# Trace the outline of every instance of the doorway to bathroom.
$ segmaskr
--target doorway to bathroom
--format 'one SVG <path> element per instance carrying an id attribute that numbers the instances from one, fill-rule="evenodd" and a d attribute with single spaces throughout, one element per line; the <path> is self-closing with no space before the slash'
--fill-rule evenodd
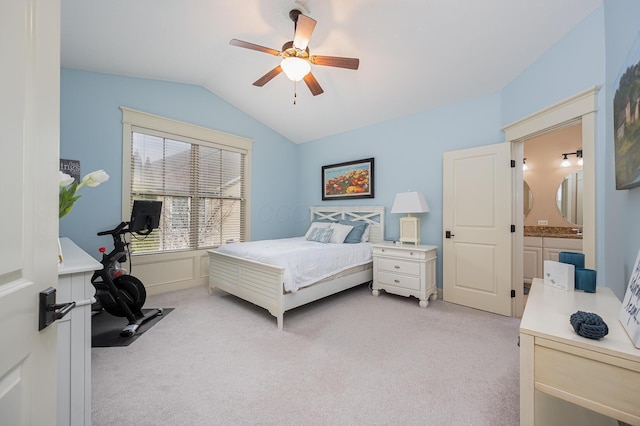
<path id="1" fill-rule="evenodd" d="M 582 252 L 583 220 L 583 176 L 582 131 L 581 123 L 570 123 L 566 126 L 523 141 L 523 161 L 522 165 L 523 175 L 523 275 L 525 300 L 531 283 L 534 278 L 542 278 L 544 260 L 557 260 L 559 251 Z"/>
<path id="2" fill-rule="evenodd" d="M 596 241 L 595 198 L 595 131 L 596 97 L 599 87 L 593 87 L 503 128 L 505 135 L 505 142 L 513 144 L 514 158 L 517 164 L 523 165 L 525 142 L 549 133 L 573 126 L 579 126 L 581 135 L 582 167 L 582 248 L 585 255 L 585 267 L 595 269 Z M 513 208 L 514 215 L 513 219 L 519 232 L 515 234 L 512 249 L 513 274 L 512 279 L 514 293 L 513 308 L 514 316 L 521 316 L 524 308 L 524 221 L 524 173 L 521 167 L 517 167 L 515 174 Z"/>

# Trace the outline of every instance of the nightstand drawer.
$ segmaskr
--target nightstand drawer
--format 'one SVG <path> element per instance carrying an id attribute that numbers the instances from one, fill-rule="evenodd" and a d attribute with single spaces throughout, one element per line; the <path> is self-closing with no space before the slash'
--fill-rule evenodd
<path id="1" fill-rule="evenodd" d="M 399 258 L 403 258 L 417 260 L 423 260 L 427 257 L 425 251 L 421 250 L 402 249 L 393 247 L 374 247 L 373 254 L 375 256 L 390 256 Z"/>
<path id="2" fill-rule="evenodd" d="M 406 261 L 396 259 L 384 258 L 377 258 L 377 269 L 380 271 L 387 271 L 393 273 L 400 273 L 413 275 L 418 276 L 420 275 L 421 264 L 416 262 Z"/>
<path id="3" fill-rule="evenodd" d="M 420 282 L 420 276 L 412 276 L 396 274 L 384 272 L 377 272 L 377 280 L 380 284 L 385 285 L 404 288 L 412 290 L 420 290 L 421 287 Z"/>

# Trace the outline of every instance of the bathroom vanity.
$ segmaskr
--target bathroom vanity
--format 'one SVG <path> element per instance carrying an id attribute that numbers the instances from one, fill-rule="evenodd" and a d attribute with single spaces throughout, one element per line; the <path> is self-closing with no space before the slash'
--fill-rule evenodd
<path id="1" fill-rule="evenodd" d="M 559 253 L 565 251 L 583 253 L 583 247 L 581 235 L 570 229 L 565 233 L 560 233 L 554 234 L 527 230 L 525 226 L 525 233 L 523 245 L 523 275 L 525 284 L 530 284 L 534 278 L 543 278 L 543 268 L 544 260 L 558 261 Z"/>

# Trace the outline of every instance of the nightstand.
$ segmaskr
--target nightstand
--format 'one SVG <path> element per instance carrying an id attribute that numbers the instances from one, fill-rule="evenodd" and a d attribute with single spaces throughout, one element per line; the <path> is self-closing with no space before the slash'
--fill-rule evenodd
<path id="1" fill-rule="evenodd" d="M 397 245 L 392 242 L 373 243 L 373 285 L 372 295 L 378 296 L 381 290 L 390 293 L 407 297 L 412 296 L 418 298 L 420 307 L 426 308 L 430 300 L 437 300 L 436 273 L 436 254 L 437 246 L 405 244 Z"/>

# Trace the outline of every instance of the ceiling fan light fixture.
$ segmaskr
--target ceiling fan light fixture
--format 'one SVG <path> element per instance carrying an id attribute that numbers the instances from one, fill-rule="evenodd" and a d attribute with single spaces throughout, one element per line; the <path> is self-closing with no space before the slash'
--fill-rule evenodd
<path id="1" fill-rule="evenodd" d="M 282 60 L 280 65 L 286 76 L 291 80 L 296 82 L 302 80 L 311 70 L 311 64 L 307 61 L 303 59 L 296 57 L 287 57 Z"/>

